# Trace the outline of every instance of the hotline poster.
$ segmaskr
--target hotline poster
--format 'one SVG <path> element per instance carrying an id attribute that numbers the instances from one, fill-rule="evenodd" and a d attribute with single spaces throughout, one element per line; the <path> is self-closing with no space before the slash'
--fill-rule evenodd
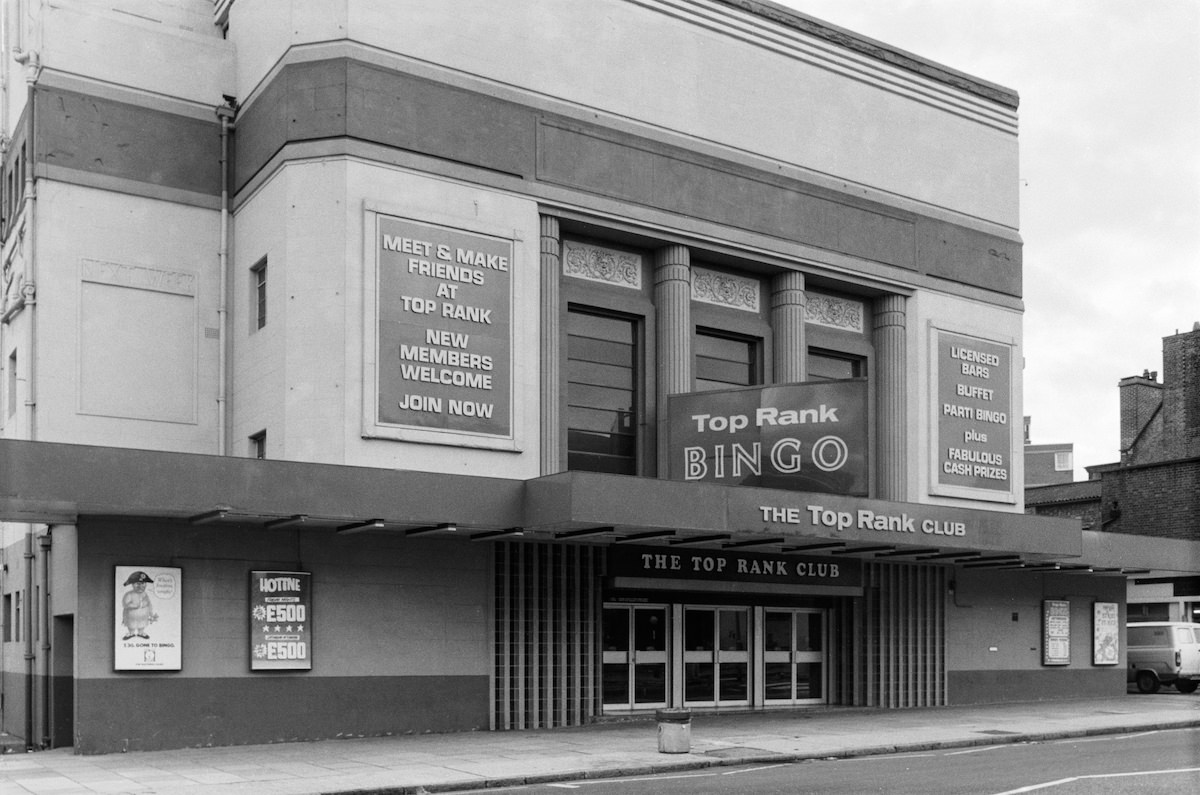
<path id="1" fill-rule="evenodd" d="M 249 595 L 250 625 L 250 670 L 312 670 L 311 573 L 284 571 L 251 571 Z"/>
<path id="2" fill-rule="evenodd" d="M 181 568 L 138 565 L 115 566 L 114 615 L 114 669 L 120 671 L 180 671 L 182 666 L 182 572 Z"/>

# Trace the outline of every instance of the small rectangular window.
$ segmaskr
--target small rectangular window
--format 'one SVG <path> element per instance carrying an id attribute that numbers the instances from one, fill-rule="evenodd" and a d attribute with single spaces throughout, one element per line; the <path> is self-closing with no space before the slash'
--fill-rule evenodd
<path id="1" fill-rule="evenodd" d="M 266 447 L 267 433 L 265 429 L 250 436 L 250 456 L 257 459 L 266 459 Z"/>
<path id="2" fill-rule="evenodd" d="M 1073 456 L 1072 452 L 1064 452 L 1055 452 L 1055 471 L 1069 471 L 1073 470 Z"/>
<path id="3" fill-rule="evenodd" d="M 263 329 L 267 322 L 267 259 L 264 258 L 251 268 L 252 284 L 252 300 L 254 308 L 255 329 Z"/>
<path id="4" fill-rule="evenodd" d="M 759 360 L 759 344 L 756 339 L 698 328 L 693 342 L 695 359 L 694 370 L 695 391 L 703 391 L 755 385 L 761 383 Z"/>
<path id="5" fill-rule="evenodd" d="M 861 377 L 865 375 L 865 361 L 860 357 L 841 355 L 829 352 L 810 349 L 807 358 L 808 379 L 812 381 L 833 380 Z"/>
<path id="6" fill-rule="evenodd" d="M 10 417 L 15 413 L 17 398 L 17 353 L 14 351 L 10 356 L 8 360 L 7 383 L 7 413 Z"/>

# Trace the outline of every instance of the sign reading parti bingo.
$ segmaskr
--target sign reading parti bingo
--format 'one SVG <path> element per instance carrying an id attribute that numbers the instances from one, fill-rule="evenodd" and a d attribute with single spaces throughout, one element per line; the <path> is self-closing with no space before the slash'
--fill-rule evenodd
<path id="1" fill-rule="evenodd" d="M 936 485 L 944 487 L 957 487 L 1007 494 L 1012 492 L 1012 423 L 1011 411 L 1012 357 L 1011 346 L 939 330 L 937 336 L 937 398 Z"/>
<path id="2" fill-rule="evenodd" d="M 867 383 L 862 378 L 671 395 L 668 400 L 670 473 L 671 479 L 851 495 L 866 495 L 868 475 L 867 438 Z"/>
<path id="3" fill-rule="evenodd" d="M 378 423 L 453 431 L 504 437 L 511 435 L 511 321 L 513 244 L 511 240 L 379 214 L 377 218 L 378 275 Z"/>

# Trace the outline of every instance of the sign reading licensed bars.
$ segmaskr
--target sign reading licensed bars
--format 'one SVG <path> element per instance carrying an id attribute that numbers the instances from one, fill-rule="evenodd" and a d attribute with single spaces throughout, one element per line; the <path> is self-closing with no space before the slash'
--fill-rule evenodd
<path id="1" fill-rule="evenodd" d="M 940 486 L 956 487 L 1008 494 L 1012 491 L 1012 426 L 1011 407 L 1012 355 L 1011 346 L 938 330 L 936 346 L 938 412 L 936 460 L 936 483 Z"/>
<path id="2" fill-rule="evenodd" d="M 378 423 L 506 437 L 511 434 L 511 321 L 513 244 L 511 240 L 379 214 L 377 218 L 378 277 Z"/>
<path id="3" fill-rule="evenodd" d="M 668 398 L 670 477 L 676 480 L 709 482 L 859 496 L 867 494 L 868 463 L 867 450 L 867 384 L 863 378 L 672 395 Z"/>
<path id="4" fill-rule="evenodd" d="M 312 666 L 312 633 L 311 574 L 307 572 L 279 571 L 250 571 L 250 624 L 251 670 L 310 670 Z"/>
<path id="5" fill-rule="evenodd" d="M 802 585 L 828 585 L 858 587 L 862 584 L 861 562 L 850 559 L 834 559 L 808 556 L 729 552 L 717 550 L 677 550 L 666 547 L 609 547 L 607 562 L 607 574 L 614 577 L 643 577 L 692 580 Z"/>

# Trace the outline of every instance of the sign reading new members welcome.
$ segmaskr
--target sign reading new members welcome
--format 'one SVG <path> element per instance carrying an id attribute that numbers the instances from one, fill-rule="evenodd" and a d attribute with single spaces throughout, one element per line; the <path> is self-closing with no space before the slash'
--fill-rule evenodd
<path id="1" fill-rule="evenodd" d="M 668 398 L 670 475 L 671 479 L 852 495 L 867 494 L 867 385 L 863 378 L 672 395 Z"/>
<path id="2" fill-rule="evenodd" d="M 377 218 L 378 274 L 378 422 L 382 425 L 405 426 L 505 437 L 511 435 L 511 324 L 513 244 L 512 240 L 378 214 Z"/>

